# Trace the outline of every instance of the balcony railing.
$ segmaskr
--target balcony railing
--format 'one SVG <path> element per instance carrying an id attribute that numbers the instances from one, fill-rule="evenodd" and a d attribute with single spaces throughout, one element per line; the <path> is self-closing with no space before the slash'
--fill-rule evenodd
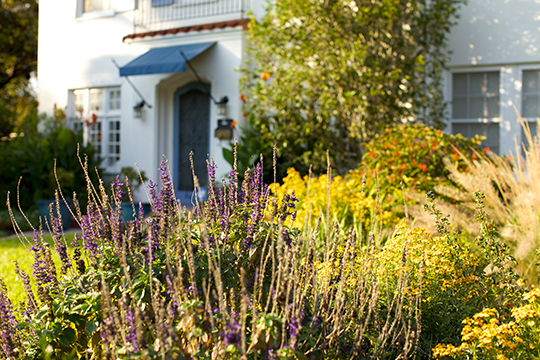
<path id="1" fill-rule="evenodd" d="M 245 17 L 246 12 L 250 10 L 251 4 L 251 0 L 138 0 L 138 6 L 135 12 L 134 25 L 135 33 L 164 30 L 179 27 L 197 25 L 212 22 L 241 19 Z"/>

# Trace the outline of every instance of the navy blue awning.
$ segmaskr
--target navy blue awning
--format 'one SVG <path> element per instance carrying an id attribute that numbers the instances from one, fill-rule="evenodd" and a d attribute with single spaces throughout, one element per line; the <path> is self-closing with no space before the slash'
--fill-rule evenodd
<path id="1" fill-rule="evenodd" d="M 126 76 L 152 74 L 182 72 L 186 70 L 186 61 L 179 51 L 182 51 L 188 60 L 191 60 L 215 44 L 217 42 L 204 43 L 184 45 L 152 49 L 132 61 L 124 66 L 120 67 L 120 76 Z"/>

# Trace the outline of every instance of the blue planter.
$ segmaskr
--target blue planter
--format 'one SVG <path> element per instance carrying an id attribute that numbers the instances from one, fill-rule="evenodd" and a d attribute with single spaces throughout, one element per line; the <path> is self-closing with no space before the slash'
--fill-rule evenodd
<path id="1" fill-rule="evenodd" d="M 49 200 L 38 200 L 37 202 L 39 214 L 42 222 L 46 229 L 45 223 L 45 219 L 50 225 L 49 209 L 49 205 L 55 203 L 54 198 Z M 68 229 L 71 222 L 72 217 L 70 212 L 68 208 L 65 204 L 63 200 L 60 200 L 60 212 L 62 220 L 63 229 L 64 231 Z M 73 203 L 72 199 L 66 199 L 67 202 L 73 211 Z M 57 216 L 56 208 L 54 204 L 53 206 L 53 214 L 56 219 Z"/>
<path id="2" fill-rule="evenodd" d="M 133 212 L 133 208 L 131 202 L 123 202 L 122 205 L 122 215 L 124 222 L 134 220 Z M 151 211 L 151 207 L 149 203 L 142 203 L 143 207 L 144 215 L 148 215 Z M 135 205 L 135 209 L 137 213 L 138 216 L 139 213 L 139 204 L 137 203 L 133 205 Z"/>

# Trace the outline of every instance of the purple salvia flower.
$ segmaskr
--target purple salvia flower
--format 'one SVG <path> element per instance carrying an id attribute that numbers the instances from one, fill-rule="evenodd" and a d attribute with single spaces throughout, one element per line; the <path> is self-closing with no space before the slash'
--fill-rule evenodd
<path id="1" fill-rule="evenodd" d="M 69 255 L 68 256 L 67 246 L 65 242 L 64 233 L 59 218 L 52 218 L 52 229 L 53 231 L 52 236 L 55 249 L 61 261 L 61 268 L 62 274 L 67 275 L 67 269 L 72 268 L 72 266 Z"/>
<path id="2" fill-rule="evenodd" d="M 0 342 L 2 346 L 3 353 L 7 359 L 13 359 L 17 358 L 17 333 L 16 327 L 18 323 L 13 314 L 13 307 L 11 302 L 4 291 L 5 289 L 5 285 L 1 279 L 0 282 Z"/>
<path id="3" fill-rule="evenodd" d="M 225 345 L 231 345 L 240 346 L 241 336 L 240 332 L 241 328 L 237 321 L 232 317 L 231 318 L 229 322 L 229 323 L 225 325 L 225 328 L 221 335 L 223 341 L 224 341 Z"/>
<path id="4" fill-rule="evenodd" d="M 137 338 L 136 325 L 134 319 L 133 312 L 131 308 L 132 307 L 128 307 L 127 312 L 125 316 L 125 318 L 127 325 L 127 329 L 126 340 L 127 342 L 135 352 L 139 350 L 139 346 Z"/>

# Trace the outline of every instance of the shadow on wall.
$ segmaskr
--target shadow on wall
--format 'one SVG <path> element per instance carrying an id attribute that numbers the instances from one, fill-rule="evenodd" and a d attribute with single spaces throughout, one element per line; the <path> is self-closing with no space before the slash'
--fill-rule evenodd
<path id="1" fill-rule="evenodd" d="M 538 29 L 540 28 L 540 8 L 535 0 L 469 0 L 467 4 L 462 6 L 457 25 L 452 28 L 449 40 L 449 48 L 453 50 L 451 57 L 450 65 L 472 65 L 493 64 L 538 61 L 540 42 Z"/>

